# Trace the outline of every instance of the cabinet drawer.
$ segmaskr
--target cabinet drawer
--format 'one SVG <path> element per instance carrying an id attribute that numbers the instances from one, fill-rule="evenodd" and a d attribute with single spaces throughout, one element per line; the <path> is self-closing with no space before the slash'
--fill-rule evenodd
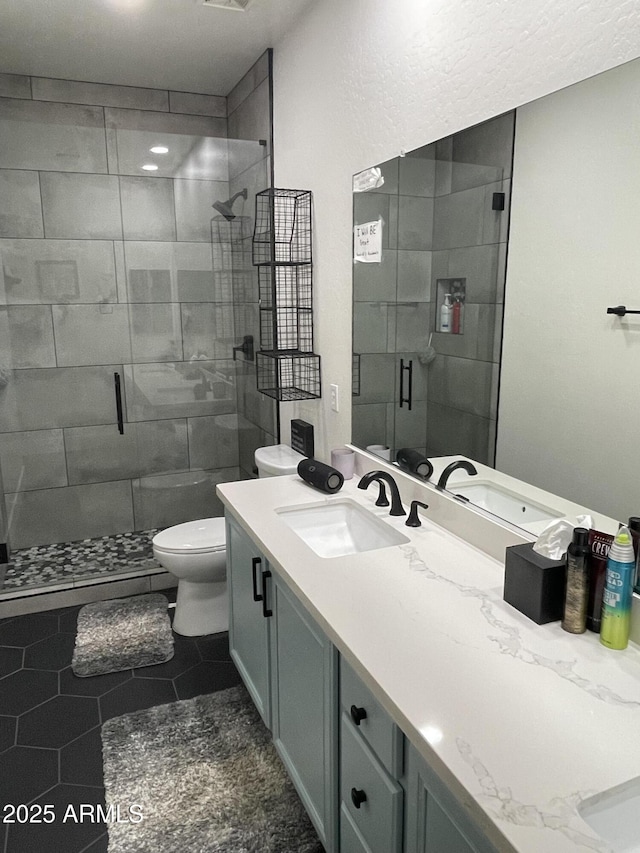
<path id="1" fill-rule="evenodd" d="M 403 736 L 401 732 L 369 690 L 345 660 L 341 657 L 340 666 L 340 682 L 341 704 L 345 713 L 349 715 L 363 737 L 371 747 L 387 770 L 396 778 L 401 777 L 403 770 Z"/>
<path id="2" fill-rule="evenodd" d="M 340 809 L 340 853 L 371 853 L 367 845 L 359 831 L 355 825 L 344 803 Z"/>
<path id="3" fill-rule="evenodd" d="M 403 791 L 399 784 L 389 776 L 365 742 L 347 714 L 343 712 L 341 723 L 341 790 L 342 810 L 346 810 L 372 853 L 400 853 L 402 836 L 401 828 Z"/>

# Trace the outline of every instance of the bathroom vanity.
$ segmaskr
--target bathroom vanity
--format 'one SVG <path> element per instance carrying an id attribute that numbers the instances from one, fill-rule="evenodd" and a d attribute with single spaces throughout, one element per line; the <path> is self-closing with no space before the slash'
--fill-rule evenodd
<path id="1" fill-rule="evenodd" d="M 425 501 L 430 509 L 420 511 L 421 527 L 413 529 L 375 505 L 377 486 L 357 490 L 359 475 L 380 466 L 358 451 L 356 476 L 335 496 L 325 497 L 295 476 L 221 484 L 217 490 L 227 509 L 231 653 L 328 853 L 467 853 L 612 851 L 577 811 L 583 801 L 637 777 L 640 766 L 640 736 L 635 725 L 640 707 L 640 651 L 633 643 L 624 653 L 605 650 L 595 634 L 569 635 L 556 623 L 538 626 L 502 600 L 504 547 L 532 538 L 394 469 L 405 508 L 413 498 Z M 318 508 L 338 505 L 338 514 L 363 510 L 377 529 L 387 528 L 401 537 L 399 545 L 371 535 L 336 544 L 337 556 L 321 556 L 302 525 L 291 525 L 291 512 L 317 520 Z"/>

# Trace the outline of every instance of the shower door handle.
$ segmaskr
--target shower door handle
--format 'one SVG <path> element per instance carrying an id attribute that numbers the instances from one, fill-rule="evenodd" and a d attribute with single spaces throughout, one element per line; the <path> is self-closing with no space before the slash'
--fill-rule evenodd
<path id="1" fill-rule="evenodd" d="M 407 403 L 409 411 L 411 411 L 412 405 L 412 360 L 409 360 L 407 365 L 404 364 L 404 359 L 400 358 L 400 383 L 399 406 L 401 409 L 404 403 Z M 404 373 L 405 369 L 408 373 L 408 396 L 405 397 L 404 384 Z"/>
<path id="2" fill-rule="evenodd" d="M 123 410 L 122 403 L 121 380 L 119 372 L 114 372 L 114 380 L 115 392 L 116 406 L 118 429 L 119 433 L 123 435 L 124 431 Z"/>

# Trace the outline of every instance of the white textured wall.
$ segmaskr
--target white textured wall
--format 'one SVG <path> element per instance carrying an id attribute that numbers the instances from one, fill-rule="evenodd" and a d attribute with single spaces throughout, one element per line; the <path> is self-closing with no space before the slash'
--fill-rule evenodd
<path id="1" fill-rule="evenodd" d="M 323 400 L 282 408 L 283 438 L 287 438 L 290 416 L 304 417 L 316 426 L 317 456 L 328 459 L 328 449 L 350 439 L 351 319 L 351 177 L 354 172 L 481 121 L 640 55 L 640 5 L 634 0 L 485 0 L 318 0 L 284 40 L 274 46 L 275 185 L 314 191 L 316 349 L 322 356 Z M 329 382 L 340 385 L 342 407 L 337 415 L 330 410 Z"/>
<path id="2" fill-rule="evenodd" d="M 498 433 L 497 466 L 505 472 L 622 521 L 640 512 L 637 451 L 640 404 L 637 374 L 640 363 L 640 317 L 630 315 L 623 320 L 606 314 L 606 307 L 622 304 L 640 310 L 638 225 L 640 221 L 640 181 L 638 135 L 640 124 L 640 59 L 521 108 L 517 115 Z"/>

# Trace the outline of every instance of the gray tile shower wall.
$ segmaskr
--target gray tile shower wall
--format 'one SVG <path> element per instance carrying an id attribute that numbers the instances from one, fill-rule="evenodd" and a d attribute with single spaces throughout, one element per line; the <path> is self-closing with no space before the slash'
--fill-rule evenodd
<path id="1" fill-rule="evenodd" d="M 247 292 L 242 263 L 230 266 L 212 244 L 212 201 L 230 197 L 230 169 L 255 191 L 269 184 L 264 149 L 251 140 L 236 151 L 227 141 L 227 98 L 213 96 L 0 74 L 0 462 L 3 478 L 11 548 L 20 548 L 159 527 L 222 511 L 214 493 L 216 483 L 246 475 L 238 466 L 252 454 L 251 441 L 268 442 L 275 430 L 273 406 L 247 405 L 245 367 L 231 358 L 241 330 L 234 329 L 234 274 L 241 273 L 237 292 Z M 267 61 L 261 59 L 233 93 L 235 127 L 251 131 L 264 121 Z M 152 146 L 160 141 L 171 149 L 155 176 L 139 172 Z M 119 373 L 123 382 L 124 434 L 117 432 L 113 373 Z M 237 410 L 238 375 L 242 376 L 242 407 L 250 414 Z M 215 164 L 205 170 L 199 150 Z M 268 124 L 258 135 L 269 140 Z"/>
<path id="2" fill-rule="evenodd" d="M 427 452 L 431 455 L 460 453 L 493 465 L 497 408 L 497 398 L 507 238 L 508 214 L 492 209 L 492 195 L 496 192 L 505 192 L 505 211 L 509 210 L 509 200 L 515 114 L 510 113 L 436 143 L 436 161 L 432 266 L 432 302 L 437 303 L 437 279 L 464 278 L 466 287 L 461 334 L 434 334 L 434 345 L 440 355 L 429 368 Z M 437 331 L 437 317 L 431 328 Z"/>
<path id="3" fill-rule="evenodd" d="M 494 448 L 508 214 L 493 209 L 493 193 L 505 192 L 508 212 L 513 138 L 513 114 L 508 114 L 380 165 L 384 182 L 373 191 L 354 193 L 354 222 L 359 224 L 382 219 L 382 263 L 354 265 L 354 351 L 359 357 L 359 394 L 353 398 L 352 431 L 359 445 L 386 443 L 396 449 L 407 445 L 430 455 L 461 453 L 491 464 Z M 438 332 L 438 321 L 446 284 L 440 280 L 464 280 L 465 290 L 460 334 Z M 411 410 L 398 404 L 399 391 L 406 376 L 400 364 L 411 365 Z M 423 356 L 431 341 L 438 355 L 429 362 Z"/>

